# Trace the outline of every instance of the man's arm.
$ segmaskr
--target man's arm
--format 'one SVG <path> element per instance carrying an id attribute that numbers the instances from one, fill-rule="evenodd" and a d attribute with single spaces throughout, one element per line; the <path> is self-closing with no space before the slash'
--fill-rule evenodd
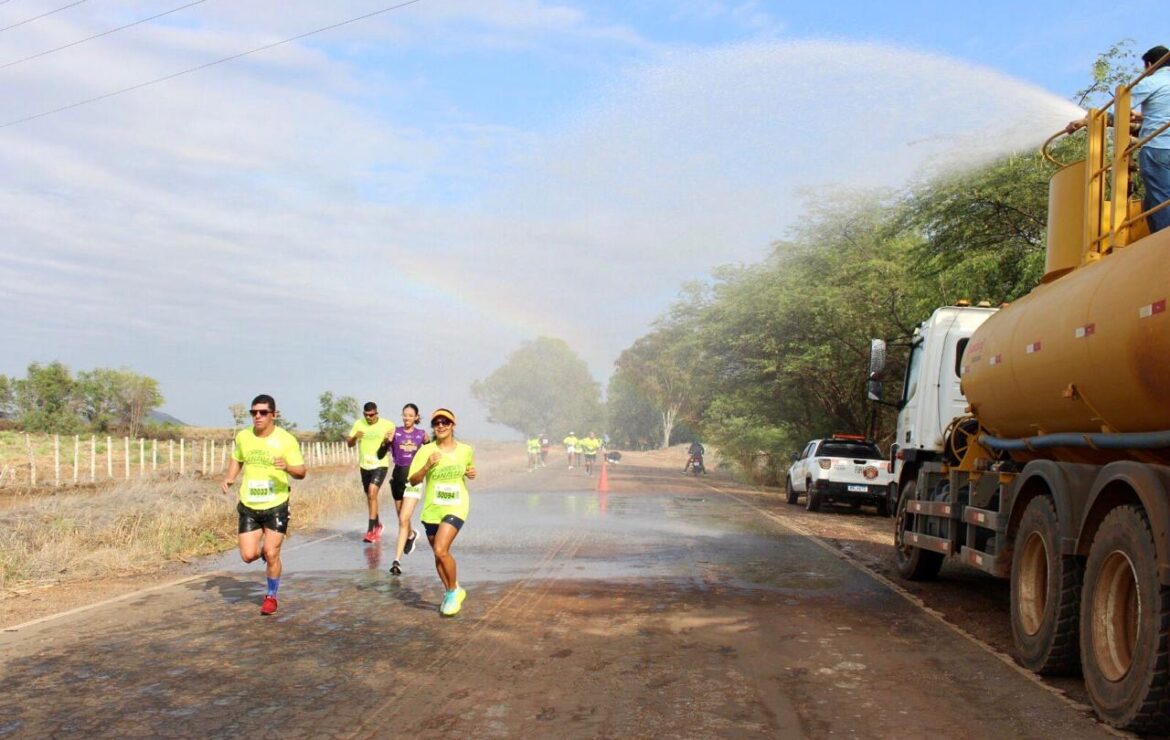
<path id="1" fill-rule="evenodd" d="M 233 457 L 230 462 L 229 467 L 221 486 L 221 490 L 224 494 L 228 493 L 230 488 L 234 483 L 242 467 L 241 463 Z"/>

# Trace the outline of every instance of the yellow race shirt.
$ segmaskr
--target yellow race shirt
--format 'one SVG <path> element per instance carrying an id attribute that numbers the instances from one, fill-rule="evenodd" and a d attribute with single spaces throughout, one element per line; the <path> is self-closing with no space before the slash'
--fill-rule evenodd
<path id="1" fill-rule="evenodd" d="M 564 438 L 563 442 L 567 450 L 576 450 L 578 442 L 578 438 L 574 436 L 569 436 Z"/>
<path id="2" fill-rule="evenodd" d="M 434 441 L 422 446 L 413 459 L 408 477 L 412 476 L 426 466 L 431 455 L 435 452 L 442 453 L 442 460 L 427 475 L 421 517 L 422 523 L 439 524 L 445 515 L 455 515 L 466 522 L 469 511 L 469 493 L 464 479 L 467 469 L 474 465 L 474 452 L 470 445 L 457 442 L 454 450 L 447 452 L 440 449 Z"/>
<path id="3" fill-rule="evenodd" d="M 298 441 L 291 433 L 277 426 L 269 435 L 259 438 L 250 427 L 237 433 L 232 458 L 243 464 L 240 491 L 240 502 L 251 509 L 264 510 L 278 506 L 288 501 L 290 490 L 289 475 L 283 470 L 277 469 L 274 464 L 275 457 L 283 457 L 289 467 L 302 466 L 304 462 Z"/>
<path id="4" fill-rule="evenodd" d="M 533 438 L 527 440 L 527 452 L 530 454 L 539 453 L 541 448 L 539 438 Z"/>
<path id="5" fill-rule="evenodd" d="M 383 458 L 379 459 L 376 452 L 384 440 L 387 433 L 393 434 L 396 425 L 386 419 L 379 417 L 378 421 L 373 424 L 368 424 L 364 417 L 356 420 L 347 436 L 352 437 L 359 431 L 363 431 L 363 436 L 357 441 L 360 454 L 360 469 L 371 470 L 389 466 L 391 457 L 389 453 Z"/>
<path id="6" fill-rule="evenodd" d="M 601 440 L 595 437 L 587 437 L 579 440 L 579 445 L 583 453 L 587 455 L 595 455 L 601 446 Z"/>

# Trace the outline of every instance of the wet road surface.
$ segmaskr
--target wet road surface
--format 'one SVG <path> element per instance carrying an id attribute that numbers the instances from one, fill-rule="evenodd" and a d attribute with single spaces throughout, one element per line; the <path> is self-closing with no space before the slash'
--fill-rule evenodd
<path id="1" fill-rule="evenodd" d="M 512 491 L 476 492 L 468 524 L 453 547 L 468 597 L 460 616 L 442 619 L 436 612 L 442 593 L 426 543 L 404 560 L 404 576 L 387 575 L 389 545 L 363 546 L 359 531 L 341 530 L 289 540 L 277 616 L 262 618 L 258 612 L 264 582 L 261 564 L 243 565 L 233 553 L 212 564 L 213 572 L 185 583 L 0 635 L 0 736 L 193 736 L 280 735 L 284 737 L 446 735 L 690 736 L 737 735 L 804 736 L 1105 737 L 1105 728 L 922 612 L 868 575 L 770 518 L 743 491 L 729 496 L 701 481 L 627 468 L 613 473 L 613 493 L 582 491 L 591 481 L 552 469 L 518 480 Z"/>

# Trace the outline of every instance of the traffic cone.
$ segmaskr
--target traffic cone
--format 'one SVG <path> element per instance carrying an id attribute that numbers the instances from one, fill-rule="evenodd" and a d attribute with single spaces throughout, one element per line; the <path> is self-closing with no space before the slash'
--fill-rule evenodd
<path id="1" fill-rule="evenodd" d="M 609 492 L 609 488 L 606 462 L 603 458 L 598 484 L 597 491 L 602 493 Z"/>

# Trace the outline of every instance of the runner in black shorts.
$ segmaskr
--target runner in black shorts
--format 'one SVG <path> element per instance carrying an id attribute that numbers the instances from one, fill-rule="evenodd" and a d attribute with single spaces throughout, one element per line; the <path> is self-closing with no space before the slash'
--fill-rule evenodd
<path id="1" fill-rule="evenodd" d="M 401 560 L 404 554 L 410 554 L 413 550 L 419 533 L 411 527 L 411 519 L 422 494 L 421 486 L 410 486 L 408 479 L 408 471 L 416 453 L 428 440 L 426 432 L 417 426 L 419 411 L 415 403 L 407 403 L 402 410 L 403 426 L 396 428 L 386 444 L 379 451 L 379 456 L 389 452 L 394 464 L 390 486 L 393 499 L 397 510 L 399 523 L 396 552 L 390 571 L 394 575 L 401 575 Z"/>

